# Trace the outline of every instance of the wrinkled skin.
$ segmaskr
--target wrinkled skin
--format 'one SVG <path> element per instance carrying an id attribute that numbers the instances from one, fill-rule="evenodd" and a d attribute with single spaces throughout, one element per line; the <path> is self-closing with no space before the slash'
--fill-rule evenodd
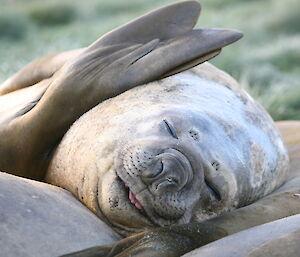
<path id="1" fill-rule="evenodd" d="M 247 205 L 268 194 L 283 183 L 288 173 L 288 159 L 286 150 L 271 118 L 254 100 L 243 91 L 237 88 L 234 80 L 211 65 L 206 63 L 195 68 L 190 71 L 175 75 L 169 78 L 133 89 L 98 106 L 81 117 L 69 130 L 56 150 L 50 163 L 46 179 L 50 183 L 64 188 L 71 192 L 88 207 L 120 233 L 126 236 L 152 227 L 197 222 L 212 218 L 224 212 Z"/>
<path id="2" fill-rule="evenodd" d="M 249 205 L 204 222 L 173 226 L 166 228 L 161 228 L 149 231 L 132 236 L 110 245 L 92 248 L 64 256 L 84 257 L 119 256 L 117 257 L 134 256 L 151 256 L 174 257 L 180 256 L 194 249 L 202 246 L 219 239 L 249 228 L 300 213 L 300 199 L 298 196 L 300 193 L 300 171 L 299 167 L 300 153 L 300 122 L 296 121 L 288 121 L 284 122 L 278 122 L 277 126 L 282 134 L 289 152 L 291 169 L 286 183 L 272 193 Z M 268 250 L 271 256 L 281 253 L 283 248 L 289 248 L 291 251 L 285 251 L 285 256 L 292 257 L 297 257 L 298 251 L 293 251 L 297 245 L 290 245 L 288 240 L 283 242 L 279 237 L 280 247 L 275 244 L 268 245 Z M 297 240 L 297 234 L 290 235 L 291 240 Z M 236 250 L 233 249 L 232 254 L 236 254 Z M 253 246 L 252 251 L 256 250 Z M 257 252 L 261 249 L 257 248 Z M 261 239 L 266 241 L 266 238 Z"/>

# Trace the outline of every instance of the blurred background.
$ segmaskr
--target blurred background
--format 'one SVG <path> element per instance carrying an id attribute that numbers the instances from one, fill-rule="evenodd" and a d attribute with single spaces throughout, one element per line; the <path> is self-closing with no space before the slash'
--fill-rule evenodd
<path id="1" fill-rule="evenodd" d="M 212 63 L 234 76 L 247 91 L 262 104 L 264 105 L 275 120 L 290 119 L 300 119 L 300 0 L 201 0 L 202 12 L 197 27 L 201 28 L 216 27 L 235 28 L 244 32 L 244 38 L 237 43 L 224 49 L 220 56 L 214 59 Z M 176 2 L 172 0 L 84 0 L 0 0 L 0 83 L 17 71 L 27 63 L 44 55 L 86 46 L 91 43 L 104 33 L 146 12 L 169 3 Z"/>

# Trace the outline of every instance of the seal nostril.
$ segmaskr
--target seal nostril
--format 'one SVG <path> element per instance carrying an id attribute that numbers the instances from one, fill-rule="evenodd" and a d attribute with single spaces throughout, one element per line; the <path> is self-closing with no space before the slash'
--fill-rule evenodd
<path id="1" fill-rule="evenodd" d="M 210 164 L 216 169 L 214 170 L 218 171 L 220 167 L 220 163 L 216 161 L 214 161 Z"/>
<path id="2" fill-rule="evenodd" d="M 192 129 L 190 130 L 188 131 L 190 132 L 188 132 L 192 139 L 196 141 L 199 141 L 199 133 L 196 131 Z"/>
<path id="3" fill-rule="evenodd" d="M 172 178 L 167 178 L 167 181 L 171 183 L 173 182 Z"/>
<path id="4" fill-rule="evenodd" d="M 178 179 L 177 178 L 169 177 L 166 179 L 170 184 L 178 184 Z"/>

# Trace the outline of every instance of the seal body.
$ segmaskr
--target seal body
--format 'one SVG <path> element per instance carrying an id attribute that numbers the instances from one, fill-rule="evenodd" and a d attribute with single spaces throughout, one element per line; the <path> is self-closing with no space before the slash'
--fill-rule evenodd
<path id="1" fill-rule="evenodd" d="M 300 222 L 300 214 L 291 216 L 265 224 L 251 228 L 221 239 L 197 249 L 182 256 L 185 257 L 208 257 L 213 256 L 217 257 L 226 256 L 239 256 L 248 257 L 271 256 L 283 256 L 294 257 L 299 256 L 299 252 Z"/>
<path id="2" fill-rule="evenodd" d="M 0 239 L 1 256 L 5 256 L 16 257 L 20 256 L 29 257 L 35 256 L 46 257 L 58 256 L 76 250 L 81 250 L 85 248 L 115 242 L 121 238 L 68 192 L 60 188 L 47 184 L 31 180 L 0 172 Z"/>
<path id="3" fill-rule="evenodd" d="M 71 192 L 102 219 L 111 224 L 120 233 L 125 235 L 152 227 L 201 221 L 217 216 L 226 211 L 247 205 L 268 194 L 283 183 L 288 173 L 288 154 L 272 120 L 265 110 L 240 88 L 234 80 L 228 75 L 209 64 L 205 63 L 189 71 L 181 73 L 165 79 L 134 88 L 100 104 L 77 120 L 64 137 L 55 152 L 47 173 L 46 180 L 51 183 L 65 188 Z"/>

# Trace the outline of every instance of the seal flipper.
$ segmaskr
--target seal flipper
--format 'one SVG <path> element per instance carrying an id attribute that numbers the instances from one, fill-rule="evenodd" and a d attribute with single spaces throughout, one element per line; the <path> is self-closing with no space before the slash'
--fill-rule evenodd
<path id="1" fill-rule="evenodd" d="M 195 25 L 199 16 L 201 8 L 200 4 L 195 1 L 185 1 L 166 6 L 153 11 L 126 24 L 102 36 L 89 47 L 90 51 L 100 47 L 114 45 L 124 43 L 124 42 L 133 44 L 146 43 L 156 38 L 163 40 L 169 39 L 183 34 L 191 30 Z M 30 63 L 0 85 L 0 96 L 16 90 L 30 86 L 50 77 L 63 66 L 63 64 L 82 51 L 82 49 L 78 49 L 57 54 L 54 54 L 42 57 Z"/>
<path id="2" fill-rule="evenodd" d="M 73 50 L 64 52 L 57 54 L 53 54 L 42 57 L 35 60 L 26 65 L 20 70 L 11 77 L 9 78 L 0 85 L 0 96 L 27 87 L 31 86 L 45 79 L 49 78 L 65 64 L 68 60 L 82 52 L 82 49 Z"/>
<path id="3" fill-rule="evenodd" d="M 101 46 L 118 44 L 126 42 L 134 44 L 139 44 L 146 43 L 154 39 L 158 39 L 164 41 L 179 36 L 183 35 L 188 32 L 191 31 L 196 24 L 201 10 L 200 4 L 196 1 L 184 1 L 165 6 L 144 15 L 102 36 L 89 47 L 93 49 Z"/>
<path id="4" fill-rule="evenodd" d="M 130 72 L 132 77 L 136 78 L 136 81 L 123 81 L 132 84 L 128 89 L 134 86 L 159 79 L 184 71 L 208 60 L 214 57 L 220 53 L 220 49 L 236 41 L 242 37 L 242 33 L 236 30 L 212 29 L 192 30 L 196 24 L 200 14 L 201 6 L 197 1 L 192 0 L 171 4 L 153 11 L 126 24 L 106 34 L 89 46 L 87 52 L 91 51 L 104 46 L 123 43 L 144 44 L 155 39 L 160 40 L 160 44 L 155 51 L 151 51 L 142 58 L 131 68 L 122 72 Z"/>
<path id="5" fill-rule="evenodd" d="M 107 88 L 105 91 L 111 94 L 109 97 L 114 96 L 136 86 L 156 80 L 184 71 L 208 60 L 219 54 L 222 48 L 238 40 L 242 37 L 242 33 L 236 30 L 218 29 L 200 29 L 196 30 L 191 30 L 181 35 L 171 39 L 163 40 L 159 39 L 159 35 L 152 34 L 152 40 L 141 44 L 137 44 L 141 40 L 132 38 L 131 41 L 137 43 L 132 43 L 132 53 L 125 49 L 130 49 L 130 44 L 117 44 L 110 46 L 120 49 L 124 45 L 123 56 L 117 55 L 111 50 L 105 53 L 114 55 L 115 61 L 110 57 L 106 57 L 101 51 L 101 42 L 97 40 L 98 48 L 93 44 L 84 51 L 70 66 L 73 70 L 68 71 L 76 77 L 83 69 L 91 70 L 90 64 L 88 63 L 88 59 L 93 60 L 93 71 L 89 74 L 85 71 L 86 77 L 91 77 L 87 81 L 94 79 L 96 84 L 103 84 L 103 79 L 111 76 L 111 80 L 107 79 L 109 81 L 114 80 L 115 84 L 108 83 L 105 85 L 110 86 L 117 92 L 113 92 Z M 96 50 L 100 50 L 100 55 Z M 82 82 L 82 78 L 77 78 L 76 80 L 80 79 Z M 103 48 L 109 48 L 107 45 Z M 152 44 L 156 41 L 155 46 Z M 135 48 L 140 45 L 140 48 Z"/>
<path id="6" fill-rule="evenodd" d="M 219 54 L 222 48 L 236 41 L 242 37 L 242 33 L 234 30 L 216 29 L 202 29 L 198 30 L 193 30 L 179 37 L 164 42 L 154 50 L 133 64 L 127 71 L 133 75 L 129 77 L 134 77 L 138 80 L 140 84 L 151 82 L 151 81 L 166 77 L 193 67 L 214 57 Z"/>
<path id="7" fill-rule="evenodd" d="M 161 8 L 102 37 L 93 44 L 65 63 L 53 76 L 50 84 L 38 103 L 31 109 L 23 115 L 17 117 L 0 127 L 0 150 L 2 150 L 0 168 L 5 171 L 18 175 L 34 178 L 43 178 L 48 161 L 51 157 L 51 153 L 73 122 L 84 113 L 103 101 L 138 85 L 153 81 L 195 65 L 206 60 L 211 57 L 223 47 L 235 41 L 241 37 L 241 33 L 223 30 L 191 30 L 197 20 L 200 10 L 199 4 L 194 1 L 186 1 Z"/>

